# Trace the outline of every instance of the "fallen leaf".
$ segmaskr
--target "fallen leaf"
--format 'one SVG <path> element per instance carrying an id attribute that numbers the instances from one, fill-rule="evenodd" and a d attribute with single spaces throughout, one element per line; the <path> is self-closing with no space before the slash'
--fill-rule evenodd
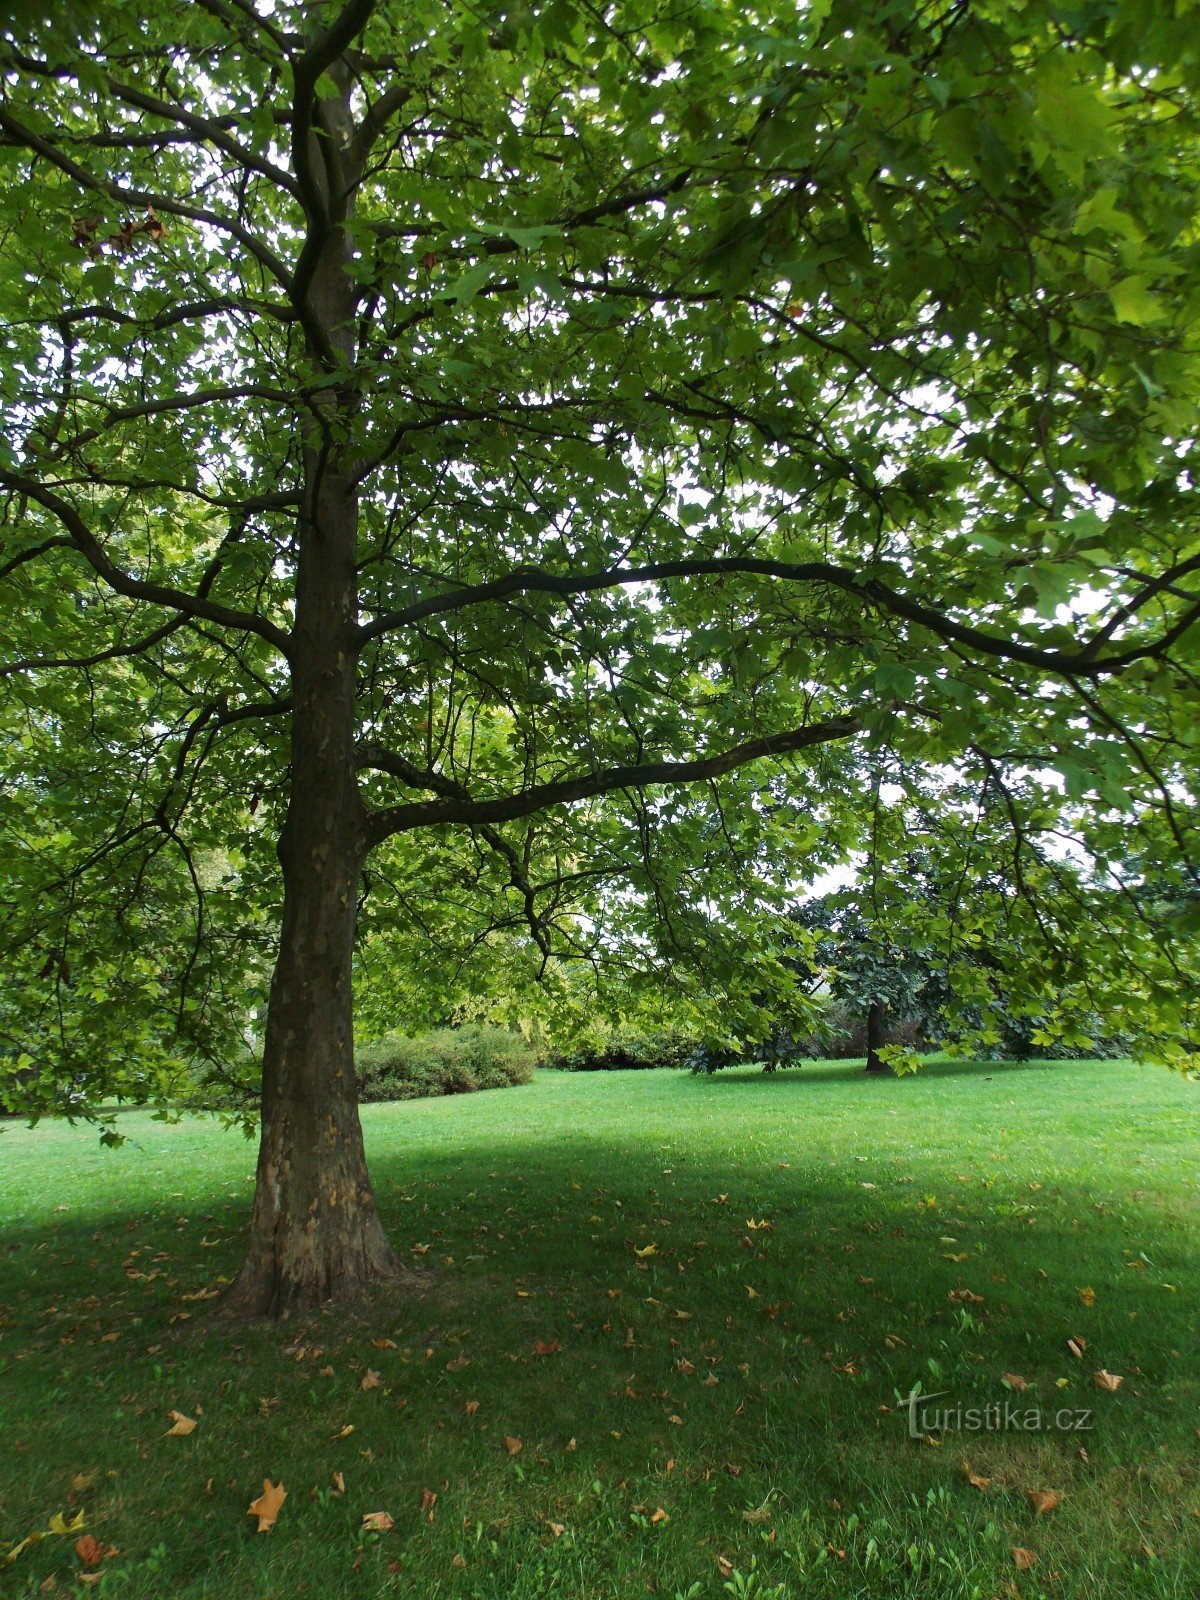
<path id="1" fill-rule="evenodd" d="M 1030 1386 L 1027 1380 L 1019 1375 L 1011 1373 L 1005 1373 L 1001 1375 L 1006 1385 L 1014 1392 L 1025 1392 Z"/>
<path id="2" fill-rule="evenodd" d="M 534 1354 L 539 1357 L 543 1357 L 558 1353 L 561 1349 L 561 1344 L 557 1338 L 547 1342 L 537 1341 L 534 1346 Z"/>
<path id="3" fill-rule="evenodd" d="M 330 1377 L 334 1376 L 334 1369 L 332 1365 L 327 1365 L 317 1370 L 317 1375 L 323 1377 Z"/>
<path id="4" fill-rule="evenodd" d="M 720 1576 L 724 1579 L 730 1579 L 734 1570 L 733 1564 L 726 1556 L 718 1555 L 716 1558 Z"/>
<path id="5" fill-rule="evenodd" d="M 984 1297 L 975 1293 L 964 1287 L 960 1287 L 950 1291 L 947 1298 L 950 1304 L 960 1304 L 964 1303 L 976 1305 L 983 1305 Z"/>
<path id="6" fill-rule="evenodd" d="M 1018 1570 L 1024 1571 L 1033 1567 L 1037 1560 L 1037 1553 L 1024 1547 L 1013 1547 L 1011 1552 L 1014 1563 Z"/>
<path id="7" fill-rule="evenodd" d="M 991 1478 L 974 1473 L 968 1463 L 965 1459 L 961 1462 L 964 1476 L 970 1485 L 980 1491 L 986 1491 L 990 1486 L 992 1482 Z"/>
<path id="8" fill-rule="evenodd" d="M 1081 1303 L 1086 1307 L 1090 1307 L 1095 1304 L 1096 1297 L 1096 1293 L 1094 1289 L 1090 1287 L 1081 1287 L 1078 1292 Z"/>
<path id="9" fill-rule="evenodd" d="M 75 1545 L 75 1552 L 81 1562 L 88 1567 L 98 1566 L 104 1557 L 105 1551 L 103 1546 L 90 1534 L 83 1534 Z"/>
<path id="10" fill-rule="evenodd" d="M 364 1514 L 362 1521 L 362 1531 L 387 1532 L 394 1528 L 394 1518 L 384 1510 Z"/>
<path id="11" fill-rule="evenodd" d="M 504 1441 L 505 1449 L 510 1456 L 515 1456 L 522 1450 L 523 1446 L 522 1441 L 518 1438 L 508 1435 L 504 1435 Z"/>
<path id="12" fill-rule="evenodd" d="M 556 1539 L 562 1536 L 565 1531 L 565 1525 L 557 1523 L 551 1521 L 547 1521 L 546 1525 Z"/>
<path id="13" fill-rule="evenodd" d="M 1067 1342 L 1067 1348 L 1070 1354 L 1077 1359 L 1082 1359 L 1086 1346 L 1086 1340 L 1079 1338 L 1068 1338 Z"/>
<path id="14" fill-rule="evenodd" d="M 435 1491 L 425 1488 L 422 1492 L 421 1505 L 420 1510 L 427 1523 L 432 1525 L 435 1517 L 435 1508 L 438 1496 Z"/>
<path id="15" fill-rule="evenodd" d="M 685 1358 L 681 1358 L 676 1362 L 677 1368 L 682 1375 L 689 1376 L 694 1375 L 697 1369 L 690 1361 Z"/>
<path id="16" fill-rule="evenodd" d="M 1123 1376 L 1112 1374 L 1101 1368 L 1093 1374 L 1096 1385 L 1105 1392 L 1115 1392 L 1123 1382 Z"/>
<path id="17" fill-rule="evenodd" d="M 470 1363 L 470 1358 L 464 1353 L 460 1353 L 460 1355 L 447 1362 L 444 1369 L 449 1372 L 454 1372 L 464 1370 Z"/>
<path id="18" fill-rule="evenodd" d="M 658 1507 L 650 1518 L 651 1525 L 656 1525 L 669 1520 L 669 1515 L 662 1507 Z"/>
<path id="19" fill-rule="evenodd" d="M 634 1254 L 640 1260 L 649 1258 L 653 1256 L 657 1253 L 657 1249 L 656 1244 L 652 1243 L 644 1248 L 634 1248 Z"/>
<path id="20" fill-rule="evenodd" d="M 1051 1490 L 1030 1490 L 1025 1493 L 1037 1517 L 1057 1509 L 1061 1502 L 1061 1496 L 1058 1492 Z"/>
<path id="21" fill-rule="evenodd" d="M 287 1492 L 282 1483 L 273 1486 L 268 1479 L 263 1479 L 263 1492 L 247 1509 L 247 1514 L 258 1518 L 258 1533 L 266 1532 L 273 1528 L 281 1507 L 287 1496 Z"/>
<path id="22" fill-rule="evenodd" d="M 70 1489 L 72 1493 L 81 1493 L 91 1486 L 95 1478 L 95 1472 L 77 1473 L 71 1480 Z"/>
<path id="23" fill-rule="evenodd" d="M 61 1512 L 56 1512 L 49 1518 L 48 1529 L 50 1533 L 59 1535 L 80 1532 L 85 1524 L 85 1513 L 81 1510 L 68 1522 Z"/>
<path id="24" fill-rule="evenodd" d="M 368 1369 L 361 1381 L 359 1386 L 361 1390 L 370 1390 L 379 1387 L 382 1381 L 380 1372 L 373 1369 Z"/>
<path id="25" fill-rule="evenodd" d="M 170 1410 L 168 1414 L 172 1420 L 173 1426 L 169 1428 L 164 1436 L 186 1436 L 191 1434 L 197 1426 L 197 1421 L 176 1410 Z"/>
<path id="26" fill-rule="evenodd" d="M 465 1403 L 464 1410 L 467 1415 L 473 1415 L 480 1409 L 480 1402 L 477 1400 L 471 1400 Z"/>
<path id="27" fill-rule="evenodd" d="M 335 1442 L 345 1439 L 355 1431 L 355 1425 L 351 1424 L 347 1424 L 337 1433 L 332 1437 Z"/>

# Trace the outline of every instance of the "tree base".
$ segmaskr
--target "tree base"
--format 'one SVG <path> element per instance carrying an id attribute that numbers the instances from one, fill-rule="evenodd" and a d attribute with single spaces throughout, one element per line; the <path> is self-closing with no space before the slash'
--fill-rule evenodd
<path id="1" fill-rule="evenodd" d="M 334 1301 L 341 1303 L 364 1299 L 385 1285 L 402 1283 L 411 1276 L 388 1242 L 374 1211 L 360 1214 L 354 1227 L 338 1230 L 342 1237 L 316 1239 L 312 1234 L 292 1235 L 281 1248 L 275 1241 L 253 1238 L 239 1273 L 217 1308 L 219 1314 L 231 1318 L 284 1320 L 294 1314 L 306 1313 Z"/>

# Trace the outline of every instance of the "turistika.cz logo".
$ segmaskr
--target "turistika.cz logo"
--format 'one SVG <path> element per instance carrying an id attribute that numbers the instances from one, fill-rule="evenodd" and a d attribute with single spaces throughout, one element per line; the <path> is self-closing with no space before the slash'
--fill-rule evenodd
<path id="1" fill-rule="evenodd" d="M 1093 1425 L 1093 1411 L 1088 1408 L 1059 1408 L 1052 1410 L 1016 1401 L 1010 1398 L 976 1405 L 959 1402 L 937 1405 L 949 1397 L 949 1390 L 924 1394 L 916 1386 L 906 1398 L 909 1437 L 921 1440 L 928 1435 L 953 1432 L 968 1433 L 1029 1432 L 1033 1433 L 1090 1431 Z"/>

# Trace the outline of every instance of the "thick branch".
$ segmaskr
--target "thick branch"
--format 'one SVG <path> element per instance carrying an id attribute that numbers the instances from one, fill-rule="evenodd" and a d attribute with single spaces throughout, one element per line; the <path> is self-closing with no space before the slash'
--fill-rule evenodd
<path id="1" fill-rule="evenodd" d="M 286 657 L 290 648 L 290 635 L 263 617 L 220 604 L 201 595 L 138 579 L 117 568 L 74 506 L 38 482 L 0 469 L 0 484 L 28 497 L 52 513 L 69 533 L 71 545 L 82 554 L 99 577 L 115 592 L 128 598 L 171 609 L 190 617 L 201 618 L 238 631 L 256 634 L 271 644 Z"/>
<path id="2" fill-rule="evenodd" d="M 890 587 L 880 580 L 826 563 L 793 563 L 755 557 L 711 557 L 649 564 L 634 568 L 610 568 L 583 574 L 555 574 L 536 568 L 519 568 L 498 579 L 431 596 L 404 609 L 375 618 L 360 629 L 361 644 L 431 616 L 457 612 L 517 593 L 544 593 L 565 597 L 619 586 L 684 577 L 732 575 L 755 575 L 783 581 L 823 584 L 855 595 L 981 655 L 1019 662 L 1061 677 L 1100 677 L 1166 649 L 1200 618 L 1200 601 L 1158 640 L 1104 657 L 1097 656 L 1095 639 L 1073 652 L 1044 648 L 988 633 L 960 622 Z"/>
<path id="3" fill-rule="evenodd" d="M 761 758 L 778 756 L 852 736 L 861 726 L 855 717 L 846 716 L 748 741 L 715 754 L 683 761 L 661 761 L 611 767 L 531 787 L 513 795 L 481 799 L 447 796 L 429 801 L 412 802 L 376 811 L 368 820 L 368 841 L 373 845 L 397 833 L 437 824 L 463 824 L 475 826 L 506 821 L 617 790 L 682 784 L 711 779 Z M 390 773 L 410 782 L 419 771 L 403 758 L 371 746 L 361 754 L 362 763 L 366 768 Z"/>

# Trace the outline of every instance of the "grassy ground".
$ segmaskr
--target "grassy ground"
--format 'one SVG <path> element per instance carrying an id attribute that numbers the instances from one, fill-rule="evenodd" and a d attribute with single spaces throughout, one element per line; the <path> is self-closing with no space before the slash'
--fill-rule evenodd
<path id="1" fill-rule="evenodd" d="M 5 1125 L 0 1150 L 0 1595 L 74 1591 L 99 1571 L 98 1593 L 170 1600 L 399 1595 L 484 1600 L 867 1596 L 1195 1597 L 1200 1591 L 1200 1237 L 1196 1204 L 1200 1087 L 1131 1066 L 1066 1063 L 1049 1067 L 932 1066 L 915 1079 L 870 1081 L 846 1066 L 783 1073 L 542 1075 L 527 1089 L 367 1109 L 364 1123 L 383 1213 L 396 1243 L 431 1275 L 421 1295 L 269 1329 L 211 1324 L 204 1298 L 234 1272 L 251 1195 L 252 1147 L 203 1118 L 170 1128 L 131 1114 L 122 1150 L 102 1151 L 85 1129 Z M 939 1444 L 909 1439 L 902 1399 L 917 1382 L 956 1403 L 1092 1410 L 1090 1431 L 944 1433 Z M 288 1491 L 273 1532 L 260 1535 L 245 1509 L 268 1478 Z M 3 1556 L 56 1512 L 85 1526 Z M 74 1545 L 84 1532 L 117 1551 L 86 1572 Z M 1037 1516 L 1027 1491 L 1055 1491 L 1060 1506 Z M 363 1516 L 380 1511 L 395 1519 L 390 1532 L 362 1532 Z M 188 1436 L 166 1436 L 175 1409 L 198 1423 Z M 1099 1369 L 1124 1378 L 1115 1393 L 1096 1386 Z M 1037 1557 L 1020 1571 L 1014 1547 Z"/>

